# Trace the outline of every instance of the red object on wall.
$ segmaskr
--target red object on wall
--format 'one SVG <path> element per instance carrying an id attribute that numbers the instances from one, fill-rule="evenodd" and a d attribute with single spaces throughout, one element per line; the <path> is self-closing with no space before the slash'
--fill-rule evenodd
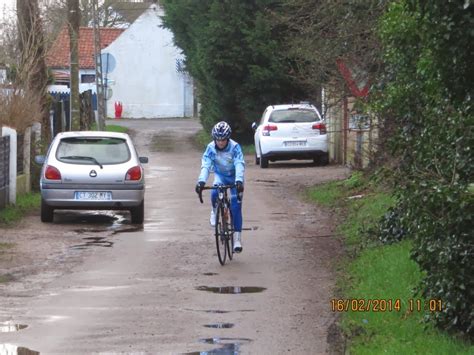
<path id="1" fill-rule="evenodd" d="M 370 82 L 367 75 L 363 72 L 359 73 L 359 75 L 356 75 L 356 70 L 351 70 L 342 60 L 338 59 L 336 63 L 340 72 L 348 85 L 351 92 L 354 96 L 359 97 L 365 97 L 368 95 L 370 88 Z"/>
<path id="2" fill-rule="evenodd" d="M 118 101 L 116 101 L 114 105 L 115 109 L 115 118 L 118 119 L 122 117 L 122 113 L 123 109 L 122 103 Z"/>

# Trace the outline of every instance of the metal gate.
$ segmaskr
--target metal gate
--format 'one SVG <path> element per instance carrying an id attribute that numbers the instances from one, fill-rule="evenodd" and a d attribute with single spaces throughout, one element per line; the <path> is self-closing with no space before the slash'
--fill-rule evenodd
<path id="1" fill-rule="evenodd" d="M 9 166 L 10 144 L 10 136 L 4 136 L 0 138 L 0 209 L 5 207 L 8 203 L 9 189 Z"/>

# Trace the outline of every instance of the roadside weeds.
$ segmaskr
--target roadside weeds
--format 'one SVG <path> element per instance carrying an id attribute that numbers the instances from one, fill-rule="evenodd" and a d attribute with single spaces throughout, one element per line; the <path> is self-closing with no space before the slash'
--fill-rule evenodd
<path id="1" fill-rule="evenodd" d="M 379 241 L 374 228 L 394 201 L 389 191 L 381 189 L 379 185 L 368 179 L 358 172 L 354 172 L 348 179 L 315 186 L 307 190 L 307 194 L 310 200 L 334 211 L 340 222 L 338 233 L 343 236 L 347 256 L 339 262 L 338 271 L 337 293 L 330 305 L 332 311 L 340 315 L 338 325 L 339 333 L 333 329 L 328 339 L 344 343 L 332 344 L 332 348 L 355 354 L 378 354 L 382 352 L 397 353 L 446 353 L 469 354 L 474 353 L 474 347 L 435 328 L 432 324 L 424 322 L 426 312 L 443 311 L 435 300 L 425 300 L 415 292 L 422 276 L 419 266 L 410 258 L 411 248 L 411 241 L 407 240 L 389 245 L 383 244 Z"/>

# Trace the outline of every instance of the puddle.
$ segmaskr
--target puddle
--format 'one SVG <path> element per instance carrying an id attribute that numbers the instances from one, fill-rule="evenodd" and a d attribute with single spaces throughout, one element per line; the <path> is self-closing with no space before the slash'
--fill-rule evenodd
<path id="1" fill-rule="evenodd" d="M 69 289 L 69 291 L 78 292 L 83 292 L 108 291 L 128 288 L 131 286 L 125 285 L 121 286 L 96 286 L 84 287 L 80 286 L 78 287 Z"/>
<path id="2" fill-rule="evenodd" d="M 167 230 L 172 231 L 175 229 L 170 229 L 168 228 L 164 229 L 163 226 L 164 226 L 166 221 L 160 220 L 162 221 L 150 222 L 145 223 L 143 227 L 145 231 L 160 231 Z"/>
<path id="3" fill-rule="evenodd" d="M 127 223 L 127 218 L 122 214 L 118 214 L 118 213 L 113 215 L 113 222 L 111 226 L 107 228 L 110 230 L 114 230 L 121 227 L 122 226 Z"/>
<path id="4" fill-rule="evenodd" d="M 232 294 L 253 293 L 258 293 L 262 292 L 267 289 L 266 288 L 260 287 L 237 287 L 233 286 L 221 287 L 217 287 L 197 286 L 196 290 L 222 294 Z"/>
<path id="5" fill-rule="evenodd" d="M 54 315 L 49 315 L 51 316 L 47 316 L 47 318 L 45 318 L 43 322 L 47 323 L 51 323 L 56 322 L 70 318 L 68 316 Z"/>
<path id="6" fill-rule="evenodd" d="M 85 240 L 85 243 L 76 245 L 69 247 L 72 249 L 85 249 L 89 247 L 93 247 L 97 246 L 102 247 L 112 247 L 114 243 L 110 241 L 106 240 L 106 237 L 87 237 L 82 239 Z"/>
<path id="7" fill-rule="evenodd" d="M 196 352 L 186 353 L 187 355 L 200 354 L 204 354 L 233 355 L 240 354 L 240 347 L 243 343 L 247 343 L 251 341 L 251 339 L 245 338 L 219 338 L 208 338 L 200 339 L 199 342 L 207 344 L 221 345 L 221 347 L 207 351 L 203 352 Z"/>
<path id="8" fill-rule="evenodd" d="M 184 310 L 195 312 L 200 312 L 216 314 L 224 314 L 234 312 L 238 313 L 241 312 L 254 312 L 255 310 L 246 309 L 242 310 L 229 311 L 221 310 L 202 310 L 190 309 L 186 309 Z"/>
<path id="9" fill-rule="evenodd" d="M 15 345 L 11 344 L 0 344 L 0 354 L 17 355 L 39 355 L 40 353 L 41 352 L 31 350 L 27 348 L 23 347 L 19 347 Z"/>
<path id="10" fill-rule="evenodd" d="M 113 231 L 112 234 L 113 235 L 121 233 L 131 233 L 143 230 L 143 227 L 130 227 L 132 228 L 118 229 Z"/>
<path id="11" fill-rule="evenodd" d="M 0 324 L 0 333 L 13 332 L 15 332 L 24 329 L 28 327 L 27 325 L 19 324 L 1 323 Z"/>
<path id="12" fill-rule="evenodd" d="M 241 229 L 247 231 L 258 230 L 259 228 L 258 226 L 254 226 L 252 227 L 243 228 Z"/>
<path id="13" fill-rule="evenodd" d="M 100 233 L 105 232 L 107 231 L 104 229 L 75 229 L 74 232 L 78 234 L 96 233 Z"/>
<path id="14" fill-rule="evenodd" d="M 56 213 L 55 223 L 60 224 L 72 224 L 101 225 L 109 225 L 115 223 L 117 219 L 117 215 L 112 213 L 108 211 L 88 211 L 66 210 L 61 210 Z"/>
<path id="15" fill-rule="evenodd" d="M 213 324 L 207 324 L 203 326 L 209 328 L 224 329 L 228 329 L 234 327 L 234 324 L 232 323 L 217 323 Z"/>

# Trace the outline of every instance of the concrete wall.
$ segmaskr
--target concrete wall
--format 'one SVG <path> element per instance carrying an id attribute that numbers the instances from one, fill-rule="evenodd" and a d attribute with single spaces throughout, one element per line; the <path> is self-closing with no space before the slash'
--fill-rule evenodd
<path id="1" fill-rule="evenodd" d="M 10 144 L 9 167 L 9 174 L 10 172 L 9 181 L 9 194 L 8 201 L 12 204 L 16 204 L 16 187 L 17 165 L 17 133 L 15 129 L 8 127 L 4 126 L 1 130 L 2 136 L 10 136 Z"/>
<path id="2" fill-rule="evenodd" d="M 326 97 L 327 101 L 327 110 L 326 119 L 328 134 L 329 153 L 330 161 L 361 169 L 363 169 L 369 166 L 371 157 L 376 153 L 378 135 L 376 118 L 369 116 L 370 125 L 361 127 L 354 124 L 354 118 L 357 114 L 353 113 L 353 108 L 355 99 L 351 97 L 341 100 L 336 100 L 333 98 L 338 97 L 337 93 L 331 96 L 331 93 L 327 93 Z"/>
<path id="3" fill-rule="evenodd" d="M 23 163 L 23 173 L 19 175 L 17 173 L 17 143 L 18 135 L 16 130 L 12 128 L 4 126 L 1 129 L 2 136 L 10 136 L 9 174 L 9 189 L 8 202 L 11 204 L 16 204 L 16 196 L 31 192 L 31 171 L 30 167 L 31 161 L 31 137 L 32 129 L 28 127 L 25 131 L 23 137 L 24 150 Z M 34 129 L 38 132 L 38 126 Z"/>
<path id="4" fill-rule="evenodd" d="M 31 192 L 31 176 L 30 172 L 31 156 L 31 128 L 27 128 L 24 133 L 23 143 L 24 147 L 23 152 L 24 150 L 23 163 L 23 174 L 17 176 L 16 181 L 17 195 L 22 195 Z"/>
<path id="5" fill-rule="evenodd" d="M 125 31 L 110 45 L 102 51 L 103 56 L 108 53 L 112 56 L 109 61 L 111 70 L 107 75 L 111 95 L 107 101 L 107 109 L 108 117 L 114 117 L 114 104 L 118 101 L 122 103 L 123 109 L 122 116 L 128 118 L 181 117 L 193 115 L 193 84 L 191 78 L 177 71 L 178 62 L 184 58 L 181 52 L 173 43 L 173 36 L 171 32 L 161 27 L 162 23 L 160 16 L 164 14 L 162 10 L 157 4 L 153 4 Z"/>
<path id="6" fill-rule="evenodd" d="M 343 108 L 341 104 L 337 102 L 328 99 L 328 106 L 326 116 L 326 120 L 328 139 L 329 158 L 331 162 L 335 162 L 341 164 L 343 163 Z"/>

